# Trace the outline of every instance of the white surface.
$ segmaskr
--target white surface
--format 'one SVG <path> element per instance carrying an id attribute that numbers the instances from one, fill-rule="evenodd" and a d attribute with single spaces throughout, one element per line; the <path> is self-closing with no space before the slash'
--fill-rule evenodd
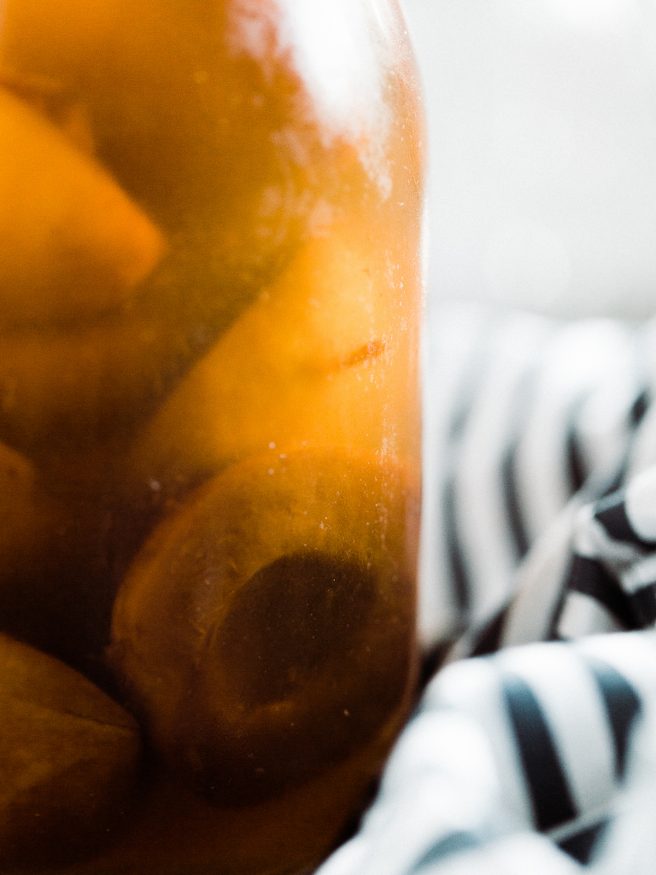
<path id="1" fill-rule="evenodd" d="M 637 317 L 656 311 L 656 21 L 651 0 L 404 0 L 424 82 L 430 138 L 431 293 L 443 296 L 482 297 L 566 314 L 619 313 Z"/>

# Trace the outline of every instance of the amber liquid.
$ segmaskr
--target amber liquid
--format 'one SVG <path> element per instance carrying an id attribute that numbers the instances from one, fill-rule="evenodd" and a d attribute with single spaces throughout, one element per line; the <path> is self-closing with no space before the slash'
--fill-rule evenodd
<path id="1" fill-rule="evenodd" d="M 329 850 L 358 810 L 410 705 L 414 676 L 414 611 L 419 492 L 418 318 L 421 193 L 420 119 L 413 68 L 398 10 L 392 1 L 317 3 L 308 19 L 296 2 L 161 0 L 6 0 L 0 31 L 0 133 L 6 145 L 0 172 L 2 247 L 0 275 L 0 482 L 0 629 L 76 667 L 125 705 L 143 726 L 143 775 L 103 848 L 87 847 L 83 860 L 55 869 L 72 873 L 303 872 Z"/>

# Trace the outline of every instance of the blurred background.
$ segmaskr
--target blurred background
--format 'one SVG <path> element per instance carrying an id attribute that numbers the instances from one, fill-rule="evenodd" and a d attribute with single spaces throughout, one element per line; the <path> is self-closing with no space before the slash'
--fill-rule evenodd
<path id="1" fill-rule="evenodd" d="M 617 314 L 638 318 L 656 311 L 656 16 L 652 0 L 403 0 L 423 77 L 429 125 L 431 171 L 429 201 L 431 245 L 430 292 L 445 297 L 478 297 L 564 315 Z"/>

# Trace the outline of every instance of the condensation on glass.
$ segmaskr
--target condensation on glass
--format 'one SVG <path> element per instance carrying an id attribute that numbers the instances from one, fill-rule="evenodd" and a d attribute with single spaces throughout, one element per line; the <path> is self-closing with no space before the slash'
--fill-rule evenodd
<path id="1" fill-rule="evenodd" d="M 419 494 L 418 320 L 420 307 L 421 123 L 413 61 L 395 0 L 0 0 L 0 655 L 0 756 L 7 765 L 0 814 L 0 869 L 67 872 L 174 872 L 271 873 L 300 871 L 326 854 L 359 809 L 411 702 L 415 668 L 415 589 Z"/>

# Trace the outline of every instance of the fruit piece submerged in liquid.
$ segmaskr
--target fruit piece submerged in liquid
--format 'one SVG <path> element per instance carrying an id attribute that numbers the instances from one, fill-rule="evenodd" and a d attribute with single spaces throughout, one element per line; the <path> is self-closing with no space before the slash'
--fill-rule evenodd
<path id="1" fill-rule="evenodd" d="M 5 255 L 0 263 L 0 317 L 2 323 L 82 319 L 118 306 L 142 279 L 149 274 L 162 255 L 163 242 L 156 228 L 105 172 L 77 150 L 67 138 L 22 101 L 0 88 L 0 203 L 12 207 L 0 212 L 0 237 Z"/>
<path id="2" fill-rule="evenodd" d="M 374 452 L 384 444 L 388 453 L 410 459 L 417 442 L 416 395 L 408 365 L 416 339 L 412 328 L 398 325 L 402 296 L 387 287 L 385 258 L 372 256 L 372 244 L 361 224 L 336 220 L 329 233 L 307 242 L 277 279 L 186 375 L 135 441 L 135 451 L 131 459 L 134 478 L 155 478 L 164 493 L 176 495 L 244 455 L 302 445 L 356 447 Z"/>
<path id="3" fill-rule="evenodd" d="M 136 723 L 126 712 L 83 677 L 56 660 L 0 634 L 0 761 L 2 765 L 2 785 L 0 789 L 0 857 L 3 873 L 14 866 L 38 868 L 84 852 L 110 835 L 118 815 L 125 807 L 136 786 L 140 741 Z"/>
<path id="4" fill-rule="evenodd" d="M 292 453 L 276 462 L 264 455 L 239 463 L 212 480 L 154 532 L 123 583 L 116 603 L 113 626 L 113 655 L 138 713 L 143 715 L 155 745 L 176 772 L 184 772 L 216 801 L 242 804 L 265 798 L 312 776 L 352 753 L 398 712 L 405 700 L 413 640 L 412 554 L 405 525 L 408 480 L 394 462 L 325 450 Z"/>

